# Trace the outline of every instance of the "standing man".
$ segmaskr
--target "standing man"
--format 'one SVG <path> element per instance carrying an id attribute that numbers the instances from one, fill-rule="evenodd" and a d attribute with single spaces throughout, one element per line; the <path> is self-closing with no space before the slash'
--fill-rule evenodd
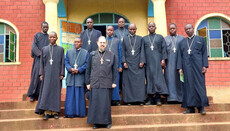
<path id="1" fill-rule="evenodd" d="M 129 35 L 129 31 L 125 28 L 125 19 L 123 18 L 119 18 L 118 21 L 118 30 L 117 28 L 114 32 L 114 37 L 116 37 L 121 40 L 121 44 L 123 41 L 124 37 Z"/>
<path id="2" fill-rule="evenodd" d="M 179 46 L 178 55 L 177 69 L 179 69 L 179 72 L 184 74 L 184 81 L 183 96 L 182 107 L 187 108 L 187 111 L 184 112 L 184 114 L 193 113 L 195 113 L 195 107 L 197 107 L 199 113 L 200 113 L 205 116 L 206 112 L 204 109 L 204 106 L 209 106 L 208 98 L 206 93 L 205 78 L 205 74 L 209 65 L 208 62 L 207 49 L 205 40 L 203 37 L 197 36 L 194 33 L 194 29 L 192 25 L 188 23 L 185 27 L 185 31 L 187 35 L 187 38 L 183 39 L 183 40 Z"/>
<path id="3" fill-rule="evenodd" d="M 40 114 L 40 115 L 45 113 L 45 115 L 42 119 L 47 120 L 52 116 L 56 119 L 60 118 L 59 117 L 58 114 L 60 113 L 61 103 L 61 96 L 62 80 L 64 76 L 65 72 L 64 59 L 64 49 L 56 44 L 57 36 L 58 35 L 54 32 L 50 32 L 52 33 L 49 33 L 49 37 L 50 45 L 47 46 L 43 48 L 41 52 L 40 69 L 39 73 L 40 77 L 41 82 L 42 80 L 42 85 L 38 101 L 36 108 L 35 113 Z"/>
<path id="4" fill-rule="evenodd" d="M 98 38 L 101 36 L 101 32 L 99 30 L 95 30 L 93 27 L 94 23 L 92 18 L 88 18 L 86 21 L 87 29 L 83 31 L 82 31 L 80 36 L 82 41 L 82 48 L 88 50 L 86 51 L 90 52 L 94 51 L 98 49 L 97 42 Z"/>
<path id="5" fill-rule="evenodd" d="M 170 35 L 166 36 L 165 38 L 167 49 L 167 54 L 168 54 L 166 62 L 165 76 L 166 83 L 169 91 L 169 96 L 167 97 L 167 101 L 170 103 L 175 103 L 182 102 L 182 83 L 180 80 L 180 75 L 177 70 L 177 56 L 179 47 L 179 43 L 185 38 L 182 36 L 177 34 L 177 28 L 176 24 L 172 23 L 170 24 L 169 25 L 169 31 Z"/>
<path id="6" fill-rule="evenodd" d="M 33 64 L 31 74 L 31 80 L 29 88 L 27 94 L 28 97 L 30 97 L 30 101 L 32 102 L 36 100 L 34 99 L 37 99 L 39 95 L 41 84 L 41 82 L 39 76 L 40 63 L 41 49 L 45 46 L 49 45 L 48 35 L 47 32 L 49 28 L 48 23 L 46 22 L 42 22 L 41 26 L 42 32 L 39 32 L 35 34 L 34 39 L 32 44 L 31 55 L 33 59 Z"/>
<path id="7" fill-rule="evenodd" d="M 135 24 L 130 24 L 128 29 L 130 34 L 128 36 L 124 37 L 124 40 L 122 46 L 122 61 L 124 69 L 123 71 L 122 90 L 122 94 L 124 102 L 129 105 L 134 104 L 138 104 L 143 105 L 144 102 L 146 98 L 145 89 L 145 70 L 144 66 L 145 62 L 144 45 L 142 37 L 135 34 L 137 29 Z"/>
<path id="8" fill-rule="evenodd" d="M 95 129 L 101 127 L 111 128 L 112 119 L 111 118 L 111 106 L 112 88 L 116 88 L 117 78 L 117 69 L 118 65 L 115 61 L 115 55 L 111 52 L 107 50 L 106 49 L 106 38 L 103 36 L 99 37 L 99 38 L 97 43 L 99 47 L 97 51 L 94 51 L 90 53 L 90 57 L 87 65 L 85 82 L 87 86 L 87 89 L 90 90 L 90 95 L 88 113 L 87 123 L 90 124 L 94 124 L 93 129 Z"/>
<path id="9" fill-rule="evenodd" d="M 85 84 L 84 86 L 85 80 L 85 72 L 89 56 L 89 54 L 87 50 L 81 48 L 81 43 L 82 45 L 81 39 L 80 37 L 76 37 L 74 40 L 74 46 L 75 48 L 67 51 L 66 56 L 65 62 L 66 70 L 68 71 L 66 81 L 67 88 L 66 92 L 65 111 L 65 117 L 68 118 L 78 117 L 82 117 L 86 116 L 86 112 L 85 93 Z"/>
<path id="10" fill-rule="evenodd" d="M 117 71 L 117 76 L 117 86 L 113 89 L 112 98 L 112 103 L 110 104 L 117 106 L 121 105 L 120 104 L 121 98 L 120 99 L 119 86 L 119 72 L 120 72 L 122 72 L 121 57 L 121 43 L 119 39 L 115 37 L 113 37 L 114 30 L 113 26 L 108 26 L 106 32 L 108 37 L 107 38 L 107 44 L 106 49 L 114 53 L 116 62 L 118 66 L 119 71 L 118 73 Z"/>
<path id="11" fill-rule="evenodd" d="M 153 104 L 155 99 L 155 103 L 160 106 L 162 104 L 161 101 L 161 95 L 168 95 L 168 89 L 166 85 L 165 79 L 162 71 L 162 67 L 164 69 L 166 68 L 165 63 L 166 58 L 167 60 L 166 43 L 163 36 L 155 33 L 156 27 L 155 23 L 151 22 L 148 25 L 148 29 L 150 34 L 144 37 L 144 42 L 146 61 L 146 72 L 147 88 L 148 100 L 147 104 Z"/>

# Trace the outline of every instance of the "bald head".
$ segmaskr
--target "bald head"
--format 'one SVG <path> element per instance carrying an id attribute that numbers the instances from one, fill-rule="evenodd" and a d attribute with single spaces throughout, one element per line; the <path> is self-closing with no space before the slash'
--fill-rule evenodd
<path id="1" fill-rule="evenodd" d="M 118 27 L 120 28 L 124 28 L 125 26 L 125 19 L 123 18 L 119 18 L 118 21 Z"/>
<path id="2" fill-rule="evenodd" d="M 129 32 L 131 35 L 135 35 L 137 29 L 135 24 L 133 23 L 131 23 L 128 28 Z"/>
<path id="3" fill-rule="evenodd" d="M 56 44 L 56 42 L 58 38 L 56 32 L 53 31 L 49 33 L 49 40 L 52 45 Z"/>
<path id="4" fill-rule="evenodd" d="M 156 29 L 156 26 L 154 22 L 150 22 L 148 25 L 148 29 L 150 34 L 154 34 Z"/>
<path id="5" fill-rule="evenodd" d="M 186 33 L 189 37 L 193 36 L 194 32 L 194 29 L 192 24 L 186 24 L 185 28 L 184 28 Z"/>

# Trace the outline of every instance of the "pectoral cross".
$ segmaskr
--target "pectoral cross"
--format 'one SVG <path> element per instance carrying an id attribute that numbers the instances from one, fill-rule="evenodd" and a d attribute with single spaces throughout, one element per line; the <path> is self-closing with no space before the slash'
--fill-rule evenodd
<path id="1" fill-rule="evenodd" d="M 135 52 L 135 51 L 133 49 L 131 52 L 133 56 Z"/>
<path id="2" fill-rule="evenodd" d="M 100 61 L 102 65 L 104 61 L 102 57 L 100 60 Z"/>
<path id="3" fill-rule="evenodd" d="M 53 60 L 52 59 L 49 60 L 50 64 L 51 66 L 53 62 Z"/>
<path id="4" fill-rule="evenodd" d="M 173 50 L 175 54 L 176 52 L 176 48 L 174 46 Z"/>
<path id="5" fill-rule="evenodd" d="M 121 39 L 121 44 L 123 41 L 123 36 Z"/>
<path id="6" fill-rule="evenodd" d="M 150 47 L 152 51 L 154 48 L 154 46 L 152 45 Z"/>
<path id="7" fill-rule="evenodd" d="M 78 65 L 75 63 L 74 65 L 74 69 L 77 69 Z"/>
<path id="8" fill-rule="evenodd" d="M 187 51 L 189 55 L 191 52 L 190 47 Z"/>
<path id="9" fill-rule="evenodd" d="M 88 43 L 89 46 L 91 42 L 89 38 Z"/>

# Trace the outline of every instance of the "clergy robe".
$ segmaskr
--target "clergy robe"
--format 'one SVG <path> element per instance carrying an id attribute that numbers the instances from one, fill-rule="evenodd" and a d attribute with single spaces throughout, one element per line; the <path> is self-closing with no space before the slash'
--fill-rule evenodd
<path id="1" fill-rule="evenodd" d="M 183 39 L 179 46 L 178 54 L 177 69 L 182 69 L 184 74 L 184 81 L 183 96 L 182 107 L 188 108 L 189 107 L 200 107 L 209 106 L 208 98 L 207 97 L 206 93 L 205 78 L 205 74 L 202 74 L 202 67 L 208 67 L 208 63 L 207 50 L 205 39 L 199 36 L 193 36 L 192 39 L 186 38 Z M 188 48 L 187 41 L 188 39 L 188 44 L 191 45 L 191 51 L 189 55 L 188 53 Z"/>
<path id="2" fill-rule="evenodd" d="M 168 93 L 168 89 L 165 80 L 162 70 L 161 63 L 161 61 L 167 59 L 166 44 L 166 43 L 163 36 L 159 34 L 151 34 L 146 36 L 142 39 L 144 40 L 144 44 L 146 60 L 146 75 L 147 89 L 147 93 L 150 94 L 154 94 L 158 93 L 163 95 L 167 95 Z M 154 47 L 153 50 L 149 47 L 151 47 L 150 40 L 152 42 Z M 150 36 L 150 38 L 151 39 L 149 40 L 149 35 Z M 155 41 L 154 39 L 155 37 Z"/>
<path id="3" fill-rule="evenodd" d="M 121 44 L 123 41 L 120 39 L 124 38 L 124 37 L 129 35 L 129 31 L 125 28 L 119 28 L 115 30 L 113 36 L 119 38 L 117 39 L 121 40 Z"/>
<path id="4" fill-rule="evenodd" d="M 141 36 L 135 35 L 133 36 L 129 35 L 125 37 L 124 40 L 122 44 L 122 63 L 127 63 L 128 67 L 128 69 L 123 69 L 122 91 L 122 93 L 123 99 L 125 103 L 142 102 L 146 99 L 145 81 L 145 67 L 141 68 L 139 66 L 140 63 L 145 63 L 144 44 L 143 38 Z M 132 49 L 131 45 L 132 45 L 135 52 L 134 51 L 134 55 L 132 55 Z M 134 44 L 135 38 L 136 39 L 135 46 Z M 131 44 L 130 42 L 129 40 L 131 40 Z"/>
<path id="5" fill-rule="evenodd" d="M 112 123 L 111 114 L 111 106 L 112 88 L 112 84 L 115 84 L 117 81 L 117 63 L 115 63 L 115 57 L 113 53 L 109 51 L 106 50 L 105 52 L 101 53 L 97 52 L 99 51 L 94 51 L 90 53 L 90 57 L 88 62 L 87 64 L 85 84 L 91 86 L 89 102 L 88 114 L 87 123 L 90 124 L 110 124 Z M 100 60 L 100 56 L 103 56 L 103 60 L 104 60 L 103 64 L 101 64 Z"/>
<path id="6" fill-rule="evenodd" d="M 33 59 L 33 62 L 31 74 L 31 80 L 29 88 L 27 94 L 28 97 L 38 97 L 39 95 L 41 83 L 39 76 L 40 63 L 41 49 L 49 44 L 48 35 L 47 33 L 42 33 L 40 32 L 35 34 L 34 39 L 32 45 L 31 51 L 31 55 Z"/>
<path id="7" fill-rule="evenodd" d="M 46 110 L 50 111 L 54 111 L 60 113 L 61 103 L 61 96 L 62 80 L 60 80 L 60 76 L 64 76 L 65 75 L 64 56 L 64 49 L 56 44 L 54 45 L 49 45 L 43 48 L 42 50 L 40 62 L 40 66 L 39 75 L 43 75 L 42 86 L 40 92 L 40 93 L 37 104 L 35 113 L 39 114 L 43 114 Z M 51 55 L 49 54 L 52 54 L 50 50 L 52 50 L 53 47 L 53 51 L 52 60 L 53 58 L 52 66 L 50 63 Z"/>
<path id="8" fill-rule="evenodd" d="M 180 80 L 180 75 L 177 70 L 177 57 L 178 51 L 177 51 L 179 47 L 179 43 L 183 40 L 184 37 L 180 35 L 172 36 L 168 35 L 170 36 L 166 36 L 165 38 L 167 49 L 167 54 L 166 67 L 167 67 L 165 70 L 165 78 L 166 82 L 169 92 L 169 96 L 167 97 L 167 101 L 173 101 L 182 102 L 182 84 L 183 84 Z M 175 45 L 175 52 L 173 51 Z"/>
<path id="9" fill-rule="evenodd" d="M 67 51 L 65 61 L 66 70 L 68 71 L 66 81 L 67 90 L 66 91 L 65 109 L 65 113 L 66 117 L 73 117 L 77 116 L 82 117 L 86 116 L 86 112 L 85 95 L 85 84 L 84 86 L 85 80 L 85 71 L 87 64 L 89 56 L 89 54 L 87 50 L 81 48 L 77 50 L 75 48 Z M 71 67 L 72 68 L 74 69 L 75 61 L 76 61 L 77 68 L 79 72 L 78 74 L 72 74 L 70 71 Z"/>
<path id="10" fill-rule="evenodd" d="M 97 45 L 97 41 L 100 36 L 101 36 L 101 32 L 98 30 L 93 29 L 91 30 L 85 29 L 87 30 L 82 31 L 80 36 L 82 41 L 82 46 L 81 46 L 82 48 L 88 50 L 86 51 L 91 52 L 97 50 L 98 46 Z M 91 41 L 90 44 L 88 42 L 89 40 Z M 88 35 L 90 38 L 90 39 L 88 39 Z M 91 33 L 91 38 L 90 36 Z"/>
<path id="11" fill-rule="evenodd" d="M 118 66 L 117 68 L 122 68 L 121 61 L 121 43 L 119 39 L 115 37 L 108 37 L 107 40 L 107 44 L 106 49 L 114 53 L 115 57 L 115 62 L 116 62 Z M 116 88 L 113 89 L 112 98 L 112 100 L 116 100 L 120 101 L 121 100 L 119 92 L 119 72 L 117 72 L 117 84 Z"/>

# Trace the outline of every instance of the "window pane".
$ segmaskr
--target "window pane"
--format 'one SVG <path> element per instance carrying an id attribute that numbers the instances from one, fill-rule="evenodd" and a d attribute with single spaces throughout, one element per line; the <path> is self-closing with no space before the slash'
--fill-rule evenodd
<path id="1" fill-rule="evenodd" d="M 4 58 L 4 54 L 0 54 L 0 62 L 5 62 L 2 60 L 4 60 L 3 56 Z"/>
<path id="2" fill-rule="evenodd" d="M 209 27 L 209 29 L 220 29 L 220 19 L 218 18 L 210 18 L 212 19 L 208 19 Z"/>
<path id="3" fill-rule="evenodd" d="M 4 34 L 4 24 L 0 23 L 0 34 Z"/>
<path id="4" fill-rule="evenodd" d="M 62 43 L 62 46 L 64 49 L 66 55 L 67 50 L 72 49 L 73 45 L 74 44 Z"/>
<path id="5" fill-rule="evenodd" d="M 221 25 L 222 29 L 230 29 L 230 24 L 225 21 L 221 20 Z"/>
<path id="6" fill-rule="evenodd" d="M 213 48 L 222 48 L 222 44 L 221 39 L 217 40 L 210 40 L 210 47 Z"/>
<path id="7" fill-rule="evenodd" d="M 104 14 L 100 14 L 100 23 L 113 23 L 113 14 L 109 13 L 102 13 Z"/>
<path id="8" fill-rule="evenodd" d="M 207 22 L 207 20 L 204 20 L 199 24 L 198 29 L 199 30 L 203 28 L 207 28 L 208 27 Z"/>
<path id="9" fill-rule="evenodd" d="M 210 39 L 221 39 L 221 31 L 219 30 L 209 30 L 209 33 Z"/>
<path id="10" fill-rule="evenodd" d="M 3 44 L 4 44 L 4 35 L 0 35 L 0 45 Z"/>
<path id="11" fill-rule="evenodd" d="M 94 24 L 98 24 L 99 23 L 98 14 L 94 15 L 87 18 L 92 18 L 94 22 Z M 84 24 L 86 24 L 87 17 L 86 20 L 85 19 Z"/>
<path id="12" fill-rule="evenodd" d="M 198 35 L 204 37 L 208 36 L 207 35 L 207 31 L 206 26 L 205 28 L 198 30 Z"/>
<path id="13" fill-rule="evenodd" d="M 222 57 L 222 48 L 218 49 L 211 49 L 211 57 Z"/>
<path id="14" fill-rule="evenodd" d="M 224 30 L 222 31 L 223 37 L 223 43 L 225 55 L 225 57 L 230 57 L 230 30 Z"/>
<path id="15" fill-rule="evenodd" d="M 0 45 L 0 53 L 4 53 L 4 45 Z"/>
<path id="16" fill-rule="evenodd" d="M 129 23 L 129 21 L 127 19 L 120 15 L 114 14 L 114 16 L 115 20 L 114 18 L 114 23 L 118 23 L 118 19 L 120 18 L 124 18 L 125 19 L 125 23 Z"/>

